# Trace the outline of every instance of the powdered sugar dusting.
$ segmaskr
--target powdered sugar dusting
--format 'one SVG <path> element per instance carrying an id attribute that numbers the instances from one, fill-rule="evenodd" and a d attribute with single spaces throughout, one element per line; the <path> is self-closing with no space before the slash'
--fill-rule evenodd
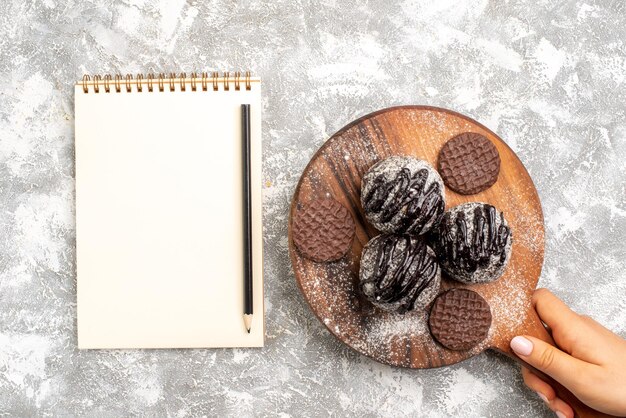
<path id="1" fill-rule="evenodd" d="M 402 314 L 377 315 L 371 319 L 369 333 L 369 337 L 378 344 L 384 344 L 391 337 L 397 335 L 406 335 L 414 337 L 428 334 L 427 323 L 427 312 L 423 309 Z"/>

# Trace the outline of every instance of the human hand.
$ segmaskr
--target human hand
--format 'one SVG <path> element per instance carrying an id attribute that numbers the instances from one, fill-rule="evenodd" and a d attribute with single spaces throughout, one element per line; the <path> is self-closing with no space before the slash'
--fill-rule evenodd
<path id="1" fill-rule="evenodd" d="M 626 416 L 626 341 L 610 331 L 589 317 L 575 313 L 547 289 L 538 289 L 534 292 L 532 303 L 540 318 L 551 334 L 558 347 L 553 346 L 539 339 L 529 336 L 517 336 L 511 340 L 510 345 L 514 352 L 525 362 L 559 382 L 581 401 L 592 408 L 605 413 L 620 416 Z M 574 413 L 571 407 L 557 396 L 551 385 L 527 368 L 523 366 L 522 373 L 525 384 L 539 395 L 559 418 L 573 418 Z"/>

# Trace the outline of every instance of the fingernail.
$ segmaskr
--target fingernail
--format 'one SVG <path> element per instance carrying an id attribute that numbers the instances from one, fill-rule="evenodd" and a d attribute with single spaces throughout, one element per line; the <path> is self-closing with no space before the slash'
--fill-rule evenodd
<path id="1" fill-rule="evenodd" d="M 510 345 L 514 352 L 520 355 L 525 356 L 530 355 L 533 349 L 533 345 L 531 341 L 521 336 L 516 336 L 511 340 Z"/>
<path id="2" fill-rule="evenodd" d="M 567 418 L 565 414 L 560 411 L 555 411 L 556 414 L 558 418 Z"/>
<path id="3" fill-rule="evenodd" d="M 546 396 L 539 392 L 536 392 L 537 394 L 546 404 L 549 403 L 548 398 Z"/>

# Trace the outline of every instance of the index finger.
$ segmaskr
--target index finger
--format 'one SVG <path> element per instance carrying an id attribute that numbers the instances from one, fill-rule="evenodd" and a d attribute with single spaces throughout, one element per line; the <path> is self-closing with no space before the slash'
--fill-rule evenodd
<path id="1" fill-rule="evenodd" d="M 594 348 L 593 344 L 597 344 L 599 335 L 596 329 L 589 324 L 585 319 L 575 312 L 570 309 L 566 304 L 548 290 L 542 288 L 535 290 L 532 299 L 532 304 L 540 318 L 552 331 L 552 335 L 555 341 L 562 350 L 575 357 L 598 365 L 600 360 L 594 353 Z"/>
<path id="2" fill-rule="evenodd" d="M 532 303 L 533 307 L 537 312 L 544 323 L 552 329 L 558 328 L 559 324 L 574 322 L 576 322 L 581 318 L 562 301 L 547 289 L 543 288 L 539 288 L 534 291 L 532 298 Z"/>

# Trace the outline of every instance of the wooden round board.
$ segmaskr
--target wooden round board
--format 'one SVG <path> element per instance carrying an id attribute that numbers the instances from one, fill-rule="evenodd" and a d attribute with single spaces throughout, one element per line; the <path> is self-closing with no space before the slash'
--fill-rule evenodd
<path id="1" fill-rule="evenodd" d="M 356 223 L 356 238 L 347 256 L 335 263 L 316 263 L 302 256 L 290 240 L 290 250 L 295 276 L 305 298 L 315 314 L 337 338 L 357 351 L 376 360 L 390 365 L 415 368 L 432 368 L 456 363 L 491 347 L 507 351 L 510 339 L 522 331 L 530 309 L 530 298 L 539 277 L 543 261 L 544 243 L 543 217 L 540 203 L 534 184 L 523 165 L 514 153 L 498 136 L 472 119 L 448 110 L 419 106 L 408 106 L 387 109 L 368 115 L 347 126 L 331 137 L 314 156 L 302 175 L 293 199 L 290 223 L 299 206 L 314 199 L 332 197 L 349 209 Z M 493 320 L 488 338 L 472 350 L 456 351 L 446 349 L 432 339 L 427 326 L 428 313 L 425 309 L 403 314 L 388 313 L 377 308 L 364 299 L 358 288 L 358 272 L 362 247 L 378 233 L 364 218 L 360 200 L 361 178 L 374 163 L 393 155 L 410 155 L 427 161 L 435 167 L 440 149 L 447 140 L 462 132 L 477 132 L 489 138 L 497 147 L 501 158 L 501 168 L 498 180 L 492 187 L 478 194 L 466 196 L 455 193 L 447 187 L 445 191 L 447 208 L 466 202 L 486 202 L 503 211 L 513 233 L 513 246 L 511 259 L 503 276 L 495 282 L 477 285 L 464 285 L 443 276 L 441 291 L 454 287 L 470 288 L 483 296 L 491 305 Z"/>
<path id="2" fill-rule="evenodd" d="M 415 368 L 433 368 L 453 364 L 473 356 L 487 349 L 494 349 L 520 361 L 511 351 L 508 343 L 516 334 L 532 335 L 553 343 L 531 305 L 531 297 L 541 272 L 544 253 L 544 230 L 542 209 L 536 189 L 526 169 L 512 150 L 494 133 L 476 121 L 450 110 L 425 106 L 404 106 L 381 110 L 363 117 L 346 126 L 330 138 L 313 157 L 301 176 L 292 201 L 289 223 L 289 249 L 296 280 L 311 309 L 321 322 L 341 341 L 358 352 L 388 365 Z M 465 196 L 446 188 L 446 208 L 467 202 L 486 202 L 503 211 L 513 233 L 512 256 L 504 274 L 496 282 L 474 285 L 465 285 L 443 276 L 441 292 L 451 288 L 468 288 L 481 294 L 490 304 L 493 320 L 487 339 L 472 349 L 463 351 L 450 350 L 435 342 L 428 331 L 428 310 L 419 310 L 404 314 L 389 313 L 376 308 L 361 295 L 358 286 L 358 276 L 360 257 L 363 246 L 378 233 L 364 218 L 360 200 L 361 178 L 374 163 L 392 155 L 410 155 L 429 162 L 435 167 L 440 149 L 447 140 L 463 132 L 477 132 L 489 138 L 498 149 L 502 161 L 498 181 L 490 188 L 478 194 Z M 356 237 L 347 255 L 338 261 L 330 263 L 316 263 L 302 256 L 292 242 L 292 222 L 301 205 L 319 198 L 334 198 L 348 208 L 356 224 Z M 579 416 L 595 416 L 559 384 L 551 381 L 560 396 L 574 406 Z"/>

